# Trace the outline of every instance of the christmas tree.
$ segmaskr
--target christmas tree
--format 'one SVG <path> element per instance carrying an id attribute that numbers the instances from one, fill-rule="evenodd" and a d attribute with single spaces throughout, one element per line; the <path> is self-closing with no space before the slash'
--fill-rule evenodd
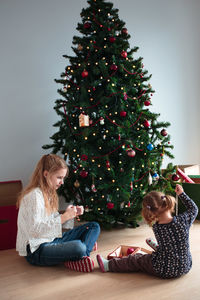
<path id="1" fill-rule="evenodd" d="M 82 22 L 78 23 L 77 29 L 81 35 L 73 37 L 73 48 L 74 56 L 62 55 L 68 62 L 60 78 L 55 80 L 61 87 L 57 90 L 61 98 L 56 100 L 54 109 L 59 116 L 59 121 L 54 125 L 58 130 L 51 138 L 54 143 L 42 146 L 46 149 L 52 148 L 52 152 L 63 155 L 69 166 L 70 174 L 60 191 L 65 198 L 67 202 L 73 201 L 85 207 L 84 220 L 95 220 L 103 226 L 108 228 L 120 223 L 135 227 L 141 212 L 141 205 L 144 194 L 153 189 L 171 192 L 171 183 L 168 176 L 175 171 L 171 163 L 163 173 L 161 169 L 164 156 L 173 157 L 170 151 L 173 147 L 170 143 L 170 136 L 166 129 L 171 123 L 158 121 L 159 114 L 150 111 L 154 91 L 150 83 L 151 76 L 144 67 L 141 57 L 136 57 L 137 47 L 131 48 L 129 42 L 130 36 L 124 22 L 118 17 L 118 9 L 113 8 L 113 4 L 104 0 L 87 0 L 89 6 L 81 12 Z"/>

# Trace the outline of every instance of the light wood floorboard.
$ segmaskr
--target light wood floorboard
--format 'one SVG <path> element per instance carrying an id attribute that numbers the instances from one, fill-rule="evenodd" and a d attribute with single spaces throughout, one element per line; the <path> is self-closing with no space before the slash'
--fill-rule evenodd
<path id="1" fill-rule="evenodd" d="M 38 299 L 43 300 L 66 300 L 70 299 L 81 300 L 107 299 L 112 300 L 130 300 L 142 300 L 146 299 L 151 300 L 159 299 L 164 300 L 200 300 L 200 294 L 200 222 L 198 221 L 192 226 L 190 237 L 193 260 L 193 266 L 191 271 L 186 275 L 178 279 L 168 280 L 163 280 L 146 274 L 136 273 L 127 274 L 113 273 L 102 273 L 99 271 L 95 257 L 97 252 L 105 256 L 120 245 L 125 245 L 140 246 L 149 249 L 145 242 L 145 238 L 153 236 L 151 228 L 144 224 L 135 229 L 122 229 L 107 231 L 102 231 L 98 241 L 98 251 L 91 255 L 95 260 L 95 271 L 88 274 L 67 270 L 63 265 L 52 267 L 38 267 L 29 265 L 24 258 L 18 256 L 15 249 L 0 251 L 0 300 L 34 300 Z"/>

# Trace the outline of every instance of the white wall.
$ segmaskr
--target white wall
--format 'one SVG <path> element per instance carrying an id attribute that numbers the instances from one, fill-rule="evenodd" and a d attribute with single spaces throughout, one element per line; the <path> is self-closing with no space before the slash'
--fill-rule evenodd
<path id="1" fill-rule="evenodd" d="M 33 0 L 0 0 L 0 181 L 21 179 L 25 185 L 36 163 L 42 154 L 46 153 L 41 147 L 45 144 L 50 142 L 49 138 L 55 131 L 52 126 L 58 118 L 53 108 L 54 102 L 58 96 L 57 91 L 58 85 L 54 82 L 54 78 L 58 78 L 65 67 L 66 61 L 61 55 L 66 54 L 72 54 L 72 37 L 79 34 L 76 30 L 77 23 L 81 20 L 80 15 L 82 8 L 87 6 L 86 0 Z M 139 46 L 138 56 L 142 56 L 145 67 L 152 75 L 151 85 L 157 91 L 153 97 L 153 110 L 161 114 L 160 120 L 171 122 L 171 126 L 168 130 L 172 138 L 172 143 L 175 147 L 174 152 L 175 158 L 173 162 L 177 164 L 200 163 L 200 156 L 199 151 L 200 141 L 198 134 L 200 101 L 199 96 L 200 73 L 199 69 L 200 37 L 199 33 L 200 23 L 199 13 L 200 9 L 200 0 L 142 0 L 113 0 L 114 6 L 119 9 L 119 17 L 126 22 L 126 26 L 131 36 L 131 46 Z M 169 160 L 165 160 L 165 165 Z"/>

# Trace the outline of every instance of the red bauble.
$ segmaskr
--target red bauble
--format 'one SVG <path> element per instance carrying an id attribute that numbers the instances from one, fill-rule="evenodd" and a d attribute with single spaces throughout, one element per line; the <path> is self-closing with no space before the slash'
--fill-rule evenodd
<path id="1" fill-rule="evenodd" d="M 84 70 L 81 74 L 82 77 L 84 78 L 88 76 L 88 71 L 86 70 Z"/>
<path id="2" fill-rule="evenodd" d="M 166 130 L 167 129 L 162 129 L 161 132 L 160 132 L 162 136 L 167 136 L 168 134 Z"/>
<path id="3" fill-rule="evenodd" d="M 81 156 L 81 160 L 83 161 L 87 161 L 88 160 L 88 156 L 84 154 L 82 155 Z"/>
<path id="4" fill-rule="evenodd" d="M 122 57 L 125 58 L 127 57 L 127 52 L 126 51 L 122 51 L 121 54 Z"/>
<path id="5" fill-rule="evenodd" d="M 114 64 L 113 63 L 110 67 L 110 70 L 115 71 L 118 69 L 118 66 Z"/>
<path id="6" fill-rule="evenodd" d="M 91 27 L 91 23 L 89 22 L 85 22 L 84 24 L 84 28 L 87 29 L 89 29 Z"/>
<path id="7" fill-rule="evenodd" d="M 129 255 L 133 253 L 134 252 L 134 248 L 128 248 L 127 251 L 127 255 Z"/>
<path id="8" fill-rule="evenodd" d="M 111 28 L 108 27 L 107 30 L 110 31 L 111 31 Z"/>
<path id="9" fill-rule="evenodd" d="M 128 33 L 128 32 L 127 28 L 122 28 L 121 33 L 127 35 Z"/>
<path id="10" fill-rule="evenodd" d="M 114 37 L 110 37 L 109 40 L 112 44 L 113 43 L 116 41 L 116 38 Z"/>
<path id="11" fill-rule="evenodd" d="M 145 119 L 144 123 L 143 123 L 146 128 L 148 128 L 150 125 L 147 119 L 146 121 Z"/>
<path id="12" fill-rule="evenodd" d="M 80 173 L 80 175 L 82 178 L 86 178 L 88 176 L 88 172 L 84 170 L 83 169 Z"/>
<path id="13" fill-rule="evenodd" d="M 173 174 L 172 177 L 173 182 L 174 181 L 178 181 L 180 179 L 178 175 L 177 174 Z"/>
<path id="14" fill-rule="evenodd" d="M 107 159 L 106 163 L 106 167 L 109 168 L 110 168 L 110 163 Z"/>
<path id="15" fill-rule="evenodd" d="M 114 207 L 114 203 L 110 202 L 107 203 L 107 208 L 109 209 L 113 209 Z"/>
<path id="16" fill-rule="evenodd" d="M 130 157 L 134 157 L 136 154 L 134 150 L 130 148 L 128 150 L 127 148 L 127 152 L 126 150 L 128 156 Z"/>
<path id="17" fill-rule="evenodd" d="M 127 113 L 126 111 L 121 111 L 120 114 L 121 117 L 125 117 Z"/>
<path id="18" fill-rule="evenodd" d="M 151 104 L 150 100 L 146 100 L 145 102 L 144 100 L 144 105 L 147 106 L 149 106 Z"/>

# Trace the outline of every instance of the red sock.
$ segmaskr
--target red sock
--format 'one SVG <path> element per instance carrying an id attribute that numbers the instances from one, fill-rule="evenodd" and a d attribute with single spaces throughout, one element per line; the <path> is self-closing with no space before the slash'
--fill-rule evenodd
<path id="1" fill-rule="evenodd" d="M 64 263 L 66 267 L 72 270 L 78 271 L 81 272 L 89 272 L 93 271 L 94 267 L 94 263 L 92 259 L 89 257 L 87 256 L 77 261 L 67 261 Z"/>

